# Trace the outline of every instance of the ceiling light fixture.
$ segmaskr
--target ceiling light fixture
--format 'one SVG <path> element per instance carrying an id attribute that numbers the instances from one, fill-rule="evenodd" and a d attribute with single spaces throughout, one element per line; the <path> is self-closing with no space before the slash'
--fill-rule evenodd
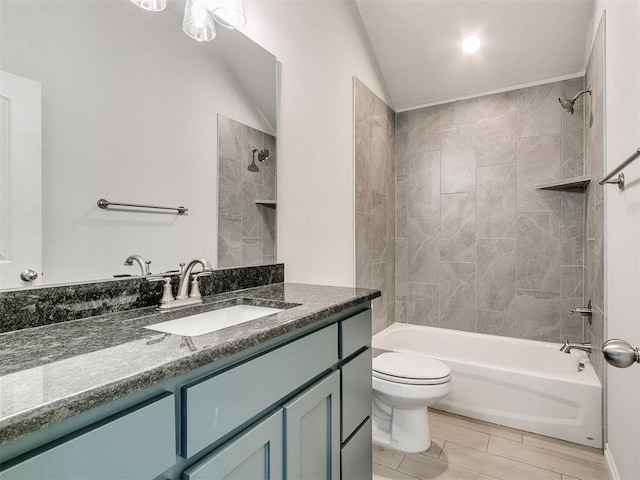
<path id="1" fill-rule="evenodd" d="M 473 35 L 465 37 L 462 43 L 462 47 L 463 51 L 469 54 L 476 52 L 480 46 L 480 37 Z"/>
<path id="2" fill-rule="evenodd" d="M 246 24 L 246 18 L 244 10 L 243 0 L 199 0 L 185 0 L 185 10 L 183 22 L 183 31 L 190 37 L 198 41 L 209 41 L 216 38 L 215 22 L 227 28 L 233 29 L 241 27 Z M 167 4 L 167 0 L 129 0 L 134 4 L 141 8 L 151 11 L 161 11 L 165 9 Z"/>

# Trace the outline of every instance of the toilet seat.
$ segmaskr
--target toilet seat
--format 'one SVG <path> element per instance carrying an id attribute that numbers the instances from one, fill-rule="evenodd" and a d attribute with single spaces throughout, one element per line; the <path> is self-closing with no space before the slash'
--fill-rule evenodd
<path id="1" fill-rule="evenodd" d="M 447 383 L 451 378 L 451 370 L 446 364 L 430 358 L 420 355 L 396 352 L 386 352 L 373 359 L 372 366 L 372 372 L 374 377 L 396 383 L 415 385 L 433 385 Z"/>

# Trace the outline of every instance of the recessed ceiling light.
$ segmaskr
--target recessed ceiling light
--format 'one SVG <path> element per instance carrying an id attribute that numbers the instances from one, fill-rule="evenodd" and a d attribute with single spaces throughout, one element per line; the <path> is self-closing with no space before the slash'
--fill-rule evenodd
<path id="1" fill-rule="evenodd" d="M 470 35 L 465 38 L 462 43 L 462 47 L 463 51 L 470 54 L 475 52 L 479 49 L 480 45 L 480 38 L 474 35 Z"/>

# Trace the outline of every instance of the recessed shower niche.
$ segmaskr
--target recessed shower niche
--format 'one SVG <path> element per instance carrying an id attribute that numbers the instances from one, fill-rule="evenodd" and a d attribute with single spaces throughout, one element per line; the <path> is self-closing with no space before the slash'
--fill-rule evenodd
<path id="1" fill-rule="evenodd" d="M 276 195 L 276 137 L 221 115 L 218 116 L 218 268 L 275 263 Z"/>

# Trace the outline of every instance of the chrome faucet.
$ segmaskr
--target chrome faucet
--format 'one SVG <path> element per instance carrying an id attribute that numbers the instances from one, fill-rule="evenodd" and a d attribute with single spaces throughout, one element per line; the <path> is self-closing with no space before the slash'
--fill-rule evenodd
<path id="1" fill-rule="evenodd" d="M 197 281 L 199 277 L 208 272 L 209 276 L 212 269 L 210 262 L 203 258 L 195 258 L 187 264 L 181 263 L 180 277 L 178 287 L 178 293 L 175 300 L 184 300 L 189 298 L 189 281 L 192 284 L 192 298 L 195 293 L 193 289 L 197 287 Z M 191 279 L 191 275 L 194 268 L 198 264 L 202 266 L 202 271 Z M 199 297 L 199 289 L 197 292 L 197 297 Z"/>
<path id="2" fill-rule="evenodd" d="M 181 263 L 180 275 L 179 279 L 177 296 L 174 298 L 172 293 L 171 278 L 168 273 L 150 276 L 146 279 L 151 282 L 160 281 L 164 281 L 163 291 L 163 295 L 158 308 L 161 310 L 172 310 L 176 308 L 199 304 L 202 303 L 202 298 L 200 293 L 198 281 L 200 277 L 212 275 L 213 271 L 212 267 L 209 261 L 203 258 L 195 258 L 187 264 Z M 203 270 L 193 274 L 193 268 L 200 263 Z M 191 283 L 191 288 L 189 293 L 189 283 Z"/>
<path id="3" fill-rule="evenodd" d="M 583 316 L 592 316 L 593 312 L 592 307 L 592 303 L 590 299 L 586 307 L 578 307 L 574 309 L 570 309 L 569 314 L 574 315 L 572 314 L 577 313 Z"/>
<path id="4" fill-rule="evenodd" d="M 592 348 L 591 343 L 572 343 L 567 339 L 564 343 L 560 349 L 560 353 L 561 352 L 568 354 L 573 350 L 581 350 L 591 354 Z"/>
<path id="5" fill-rule="evenodd" d="M 142 256 L 135 254 L 130 256 L 125 260 L 124 265 L 127 266 L 131 266 L 135 263 L 137 263 L 141 271 L 141 275 L 143 276 L 147 275 L 151 275 L 150 269 L 150 265 L 151 261 L 145 261 Z"/>

